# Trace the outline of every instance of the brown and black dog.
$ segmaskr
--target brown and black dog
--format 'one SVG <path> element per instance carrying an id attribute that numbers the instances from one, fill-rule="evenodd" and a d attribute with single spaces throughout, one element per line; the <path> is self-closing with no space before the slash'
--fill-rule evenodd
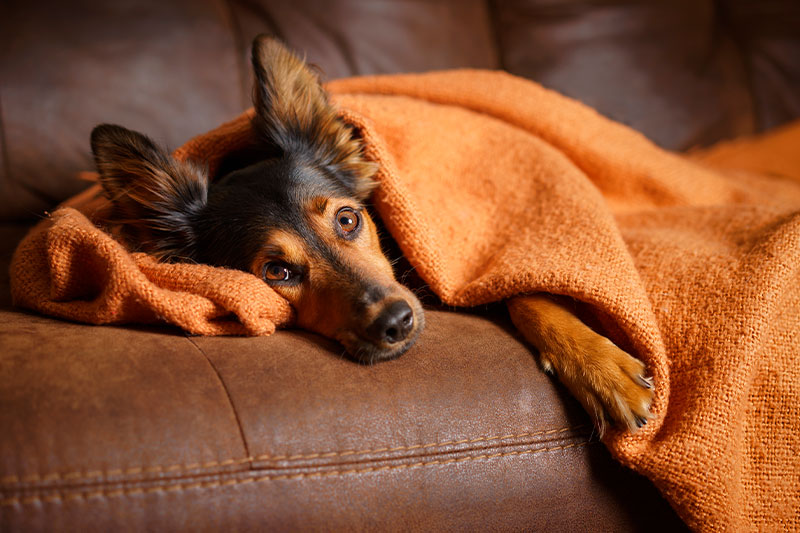
<path id="1" fill-rule="evenodd" d="M 423 308 L 413 292 L 396 281 L 391 264 L 382 251 L 376 225 L 364 205 L 374 187 L 375 164 L 363 159 L 361 141 L 349 126 L 339 119 L 316 75 L 306 64 L 274 40 L 261 35 L 253 44 L 252 58 L 255 75 L 253 128 L 258 138 L 248 161 L 212 179 L 202 167 L 176 160 L 143 135 L 115 125 L 99 125 L 92 131 L 91 144 L 104 191 L 115 207 L 112 222 L 120 226 L 128 243 L 171 262 L 184 260 L 245 270 L 263 279 L 296 309 L 296 325 L 337 340 L 358 360 L 369 363 L 398 357 L 414 344 L 424 326 Z M 632 430 L 647 422 L 652 398 L 652 381 L 644 377 L 644 365 L 576 318 L 569 310 L 546 295 L 518 296 L 507 303 L 513 321 L 528 341 L 538 349 L 544 370 L 554 372 L 583 405 L 602 432 L 608 418 Z"/>

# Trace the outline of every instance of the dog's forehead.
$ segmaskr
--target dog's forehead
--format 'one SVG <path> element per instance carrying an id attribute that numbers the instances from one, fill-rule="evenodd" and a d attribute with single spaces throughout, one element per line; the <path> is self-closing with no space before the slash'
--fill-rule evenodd
<path id="1" fill-rule="evenodd" d="M 259 198 L 268 197 L 284 203 L 296 200 L 303 200 L 311 196 L 334 195 L 346 194 L 341 184 L 326 167 L 314 163 L 313 159 L 297 157 L 280 157 L 261 161 L 237 170 L 221 178 L 218 183 L 223 186 L 227 186 L 249 192 Z"/>
<path id="2" fill-rule="evenodd" d="M 322 213 L 329 199 L 348 199 L 351 206 L 361 205 L 324 166 L 317 165 L 307 159 L 283 157 L 262 161 L 233 172 L 220 179 L 211 189 L 211 196 L 234 212 L 239 211 L 270 225 L 298 224 L 300 216 L 306 219 Z"/>

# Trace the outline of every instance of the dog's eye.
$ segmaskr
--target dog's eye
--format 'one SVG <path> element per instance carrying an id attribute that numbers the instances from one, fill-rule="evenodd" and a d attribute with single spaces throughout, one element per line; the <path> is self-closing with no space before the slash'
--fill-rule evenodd
<path id="1" fill-rule="evenodd" d="M 347 239 L 354 238 L 360 228 L 361 219 L 359 213 L 355 210 L 349 207 L 346 207 L 339 210 L 336 215 L 336 227 L 341 236 Z"/>
<path id="2" fill-rule="evenodd" d="M 268 281 L 289 281 L 294 275 L 290 267 L 284 263 L 280 262 L 269 262 L 264 265 L 262 277 Z"/>

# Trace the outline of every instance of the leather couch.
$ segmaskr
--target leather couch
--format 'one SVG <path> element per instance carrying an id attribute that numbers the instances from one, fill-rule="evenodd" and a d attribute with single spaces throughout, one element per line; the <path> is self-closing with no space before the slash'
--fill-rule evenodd
<path id="1" fill-rule="evenodd" d="M 337 344 L 307 332 L 287 330 L 262 338 L 196 338 L 169 327 L 98 327 L 55 320 L 12 307 L 9 296 L 7 266 L 16 243 L 43 212 L 85 187 L 75 174 L 92 167 L 88 137 L 94 124 L 112 121 L 144 132 L 173 148 L 248 108 L 251 83 L 246 52 L 255 33 L 272 32 L 320 67 L 327 77 L 461 67 L 502 68 L 560 90 L 641 131 L 663 146 L 680 150 L 770 128 L 800 115 L 800 7 L 792 0 L 428 0 L 314 0 L 32 1 L 6 0 L 0 8 L 0 257 L 0 530 L 497 530 L 594 531 L 677 530 L 683 524 L 649 481 L 616 464 L 592 432 L 587 417 L 557 382 L 543 375 L 500 306 L 468 311 L 430 307 L 426 332 L 415 348 L 398 360 L 367 367 L 348 361 Z"/>

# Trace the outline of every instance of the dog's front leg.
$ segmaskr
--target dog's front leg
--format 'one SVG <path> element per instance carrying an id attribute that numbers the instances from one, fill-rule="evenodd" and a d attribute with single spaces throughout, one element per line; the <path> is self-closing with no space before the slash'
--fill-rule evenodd
<path id="1" fill-rule="evenodd" d="M 539 351 L 542 367 L 549 373 L 555 372 L 563 383 L 580 402 L 591 416 L 602 435 L 607 417 L 633 431 L 645 424 L 650 417 L 650 407 L 652 400 L 652 381 L 644 376 L 645 367 L 643 363 L 619 348 L 607 338 L 593 331 L 565 307 L 546 295 L 539 294 L 512 298 L 507 303 L 512 321 L 526 339 Z"/>

